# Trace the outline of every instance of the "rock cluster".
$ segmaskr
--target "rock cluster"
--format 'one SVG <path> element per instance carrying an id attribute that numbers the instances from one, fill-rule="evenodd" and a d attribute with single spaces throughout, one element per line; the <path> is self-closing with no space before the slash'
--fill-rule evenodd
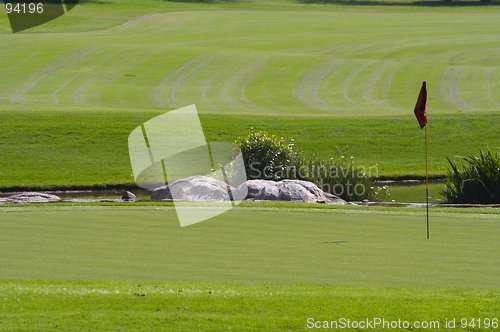
<path id="1" fill-rule="evenodd" d="M 204 176 L 194 176 L 188 178 L 175 181 L 165 186 L 160 187 L 154 190 L 151 198 L 154 200 L 172 200 L 174 196 L 177 199 L 188 201 L 220 201 L 229 199 L 228 190 L 236 197 L 243 197 L 248 200 L 259 200 L 282 201 L 336 204 L 345 204 L 346 202 L 337 196 L 326 193 L 313 183 L 307 181 L 297 180 L 284 180 L 277 182 L 269 180 L 249 180 L 235 188 L 228 186 L 225 182 Z"/>

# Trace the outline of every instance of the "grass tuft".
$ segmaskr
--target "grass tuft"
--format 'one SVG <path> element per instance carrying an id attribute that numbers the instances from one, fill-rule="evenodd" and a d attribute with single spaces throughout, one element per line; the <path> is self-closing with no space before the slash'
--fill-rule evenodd
<path id="1" fill-rule="evenodd" d="M 448 203 L 477 204 L 500 204 L 500 154 L 497 152 L 494 153 L 489 150 L 484 151 L 480 150 L 479 156 L 471 155 L 467 157 L 457 157 L 457 162 L 452 162 L 449 158 L 450 170 L 449 168 L 445 189 L 440 193 L 447 198 Z"/>

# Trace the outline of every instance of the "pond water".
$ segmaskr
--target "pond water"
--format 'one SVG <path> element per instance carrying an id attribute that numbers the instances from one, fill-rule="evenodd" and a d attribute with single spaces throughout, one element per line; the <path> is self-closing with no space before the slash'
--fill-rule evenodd
<path id="1" fill-rule="evenodd" d="M 100 190 L 98 191 L 63 191 L 51 192 L 51 193 L 60 197 L 64 201 L 78 202 L 107 201 L 113 202 L 114 201 L 119 202 L 124 201 L 121 199 L 123 191 L 111 190 Z M 138 201 L 146 201 L 150 200 L 152 191 L 145 190 L 141 189 L 137 189 L 133 190 L 129 190 L 136 195 Z"/>
<path id="2" fill-rule="evenodd" d="M 61 200 L 71 202 L 100 202 L 104 201 L 115 202 L 120 202 L 124 201 L 121 199 L 123 191 L 111 190 L 77 190 L 73 191 L 42 191 L 45 193 L 52 194 L 57 196 L 61 198 Z M 150 200 L 151 195 L 153 191 L 143 190 L 131 190 L 136 195 L 137 199 L 143 201 Z M 0 197 L 8 197 L 22 192 L 3 192 L 5 193 L 0 193 Z"/>
<path id="3" fill-rule="evenodd" d="M 411 181 L 409 182 L 402 182 L 380 183 L 377 185 L 387 185 L 389 188 L 389 195 L 385 198 L 384 202 L 407 203 L 426 203 L 426 184 L 419 181 Z M 76 202 L 94 202 L 105 201 L 114 202 L 112 201 L 121 202 L 122 191 L 112 190 L 90 190 L 88 191 L 55 191 L 47 192 L 59 196 L 63 201 Z M 438 193 L 445 188 L 445 184 L 441 182 L 439 183 L 433 183 L 429 184 L 429 203 L 435 204 L 443 202 L 446 199 Z M 131 190 L 136 196 L 138 201 L 149 201 L 153 191 L 144 190 Z M 0 193 L 0 197 L 6 197 L 16 193 Z"/>

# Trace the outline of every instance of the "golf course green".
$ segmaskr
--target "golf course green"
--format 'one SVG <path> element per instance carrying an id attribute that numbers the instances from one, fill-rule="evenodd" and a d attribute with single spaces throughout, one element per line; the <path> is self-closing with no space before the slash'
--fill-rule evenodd
<path id="1" fill-rule="evenodd" d="M 424 1 L 325 1 L 303 0 L 203 1 L 109 0 L 81 2 L 68 13 L 46 24 L 13 34 L 4 7 L 0 4 L 0 191 L 106 188 L 133 188 L 134 184 L 128 149 L 128 134 L 147 120 L 183 106 L 196 104 L 207 142 L 234 142 L 256 130 L 293 140 L 303 154 L 328 159 L 339 149 L 353 157 L 355 165 L 376 170 L 374 178 L 423 178 L 425 174 L 424 134 L 412 113 L 423 80 L 428 86 L 429 175 L 445 177 L 449 158 L 477 153 L 481 149 L 500 147 L 500 46 L 500 2 Z M 498 331 L 500 315 L 500 214 L 496 208 L 430 208 L 430 239 L 426 238 L 426 210 L 420 207 L 404 208 L 246 202 L 223 214 L 181 229 L 172 203 L 139 201 L 132 203 L 62 203 L 0 206 L 0 331 L 304 331 L 321 328 L 335 330 L 332 322 L 350 322 L 346 330 Z M 207 208 L 196 203 L 192 209 Z"/>

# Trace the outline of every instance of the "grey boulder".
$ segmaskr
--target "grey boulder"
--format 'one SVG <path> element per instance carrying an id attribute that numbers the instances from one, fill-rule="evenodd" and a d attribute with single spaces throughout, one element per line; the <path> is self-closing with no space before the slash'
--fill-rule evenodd
<path id="1" fill-rule="evenodd" d="M 61 200 L 58 196 L 50 194 L 45 193 L 31 192 L 23 192 L 25 193 L 18 194 L 3 198 L 0 198 L 0 204 L 17 204 L 38 203 L 57 202 Z"/>
<path id="2" fill-rule="evenodd" d="M 122 194 L 122 195 L 121 199 L 128 202 L 135 202 L 137 198 L 136 199 L 136 195 L 129 191 L 124 191 Z"/>
<path id="3" fill-rule="evenodd" d="M 245 199 L 281 201 L 304 202 L 315 203 L 338 204 L 347 204 L 344 200 L 334 195 L 325 192 L 312 182 L 300 180 L 283 180 L 278 182 L 267 180 L 259 180 L 249 180 L 236 189 L 237 192 L 242 186 L 246 186 L 248 189 L 248 194 Z"/>
<path id="4" fill-rule="evenodd" d="M 273 184 L 269 185 L 264 185 L 258 194 L 254 197 L 251 197 L 257 200 L 271 200 L 275 201 L 280 200 L 281 196 L 280 190 L 277 185 Z"/>
<path id="5" fill-rule="evenodd" d="M 283 201 L 300 202 L 316 203 L 318 201 L 316 196 L 312 193 L 305 187 L 302 184 L 291 181 L 281 181 L 276 184 L 280 191 L 279 200 Z"/>
<path id="6" fill-rule="evenodd" d="M 195 201 L 220 201 L 229 199 L 228 190 L 235 190 L 224 182 L 205 176 L 193 176 L 188 178 L 177 180 L 165 186 L 162 186 L 154 190 L 151 197 L 154 200 L 172 200 Z"/>

